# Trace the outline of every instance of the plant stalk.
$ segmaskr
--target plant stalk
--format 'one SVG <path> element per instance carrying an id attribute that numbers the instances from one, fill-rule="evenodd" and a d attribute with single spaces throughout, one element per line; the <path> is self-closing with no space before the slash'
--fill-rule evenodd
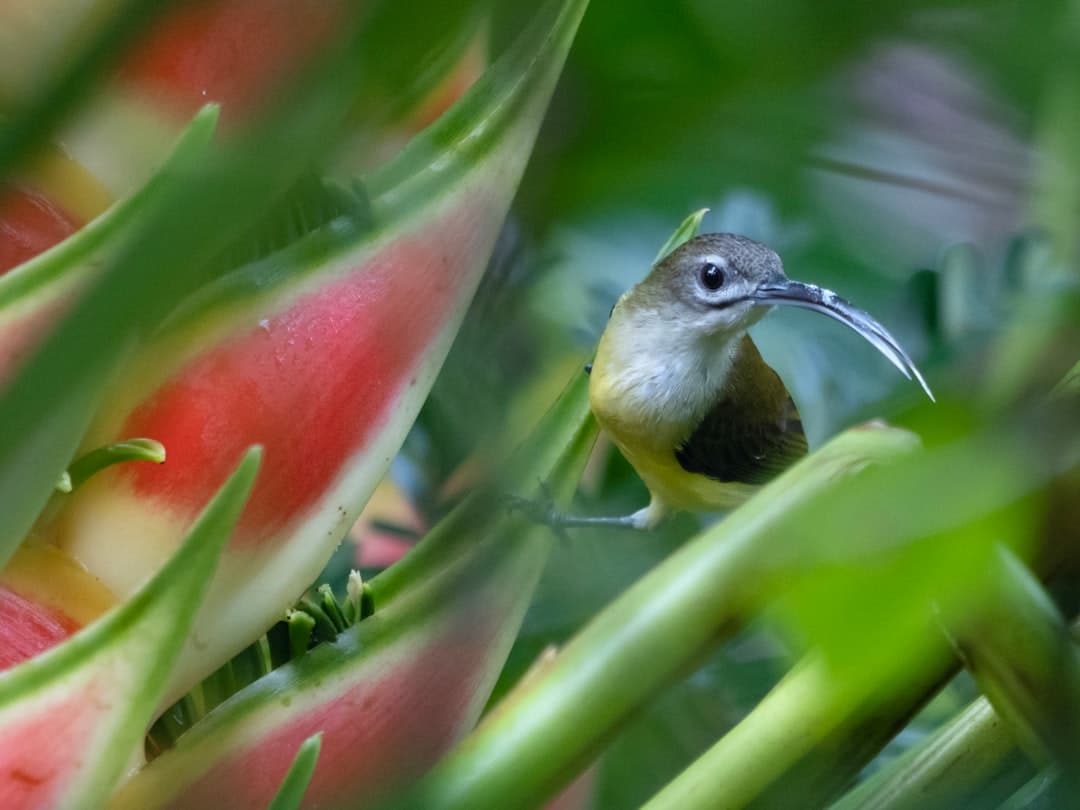
<path id="1" fill-rule="evenodd" d="M 408 800 L 419 806 L 439 810 L 533 805 L 552 793 L 636 707 L 698 660 L 701 654 L 738 629 L 756 600 L 755 575 L 787 537 L 779 526 L 839 478 L 871 461 L 888 459 L 913 446 L 910 433 L 877 427 L 849 430 L 761 490 L 753 499 L 663 562 L 603 611 L 556 656 L 525 690 L 516 691 L 424 779 Z"/>

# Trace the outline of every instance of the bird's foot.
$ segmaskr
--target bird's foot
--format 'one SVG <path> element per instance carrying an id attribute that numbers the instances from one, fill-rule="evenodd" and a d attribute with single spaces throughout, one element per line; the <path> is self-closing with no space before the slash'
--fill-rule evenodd
<path id="1" fill-rule="evenodd" d="M 510 513 L 519 513 L 533 522 L 545 525 L 554 525 L 559 514 L 555 509 L 552 500 L 546 497 L 542 499 L 533 499 L 506 493 L 501 496 L 503 502 Z"/>

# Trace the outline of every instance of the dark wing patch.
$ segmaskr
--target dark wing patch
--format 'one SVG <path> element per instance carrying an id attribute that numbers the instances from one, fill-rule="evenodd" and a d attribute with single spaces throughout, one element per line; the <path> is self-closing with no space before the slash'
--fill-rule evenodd
<path id="1" fill-rule="evenodd" d="M 714 407 L 686 441 L 675 452 L 676 458 L 685 471 L 701 474 L 723 482 L 740 482 L 750 484 L 764 484 L 807 453 L 807 445 L 801 422 L 793 404 L 788 400 L 793 417 L 770 420 L 750 419 L 746 409 L 725 400 Z"/>
<path id="2" fill-rule="evenodd" d="M 767 482 L 807 453 L 807 444 L 798 411 L 778 376 L 762 359 L 750 339 L 745 338 L 726 385 L 724 395 L 683 443 L 675 451 L 675 457 L 684 470 L 721 481 L 760 484 Z"/>

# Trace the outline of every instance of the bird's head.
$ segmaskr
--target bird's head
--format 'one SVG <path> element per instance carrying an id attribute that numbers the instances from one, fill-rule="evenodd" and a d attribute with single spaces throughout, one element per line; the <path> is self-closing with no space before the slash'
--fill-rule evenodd
<path id="1" fill-rule="evenodd" d="M 785 274 L 780 257 L 766 245 L 737 234 L 713 233 L 698 236 L 682 244 L 656 264 L 647 278 L 631 291 L 626 302 L 630 306 L 646 306 L 663 313 L 665 320 L 673 321 L 706 337 L 734 337 L 746 331 L 774 306 L 783 305 L 806 308 L 836 319 L 855 331 L 874 346 L 908 378 L 914 377 L 933 399 L 931 392 L 917 369 L 899 344 L 886 329 L 866 312 L 853 306 L 832 291 L 789 279 Z"/>

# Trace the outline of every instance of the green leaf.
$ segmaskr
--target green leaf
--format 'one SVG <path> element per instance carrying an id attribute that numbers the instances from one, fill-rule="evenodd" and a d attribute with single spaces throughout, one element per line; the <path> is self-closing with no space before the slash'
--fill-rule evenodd
<path id="1" fill-rule="evenodd" d="M 653 264 L 659 262 L 677 248 L 697 235 L 704 216 L 710 209 L 702 208 L 690 214 L 673 233 L 658 252 Z"/>
<path id="2" fill-rule="evenodd" d="M 94 624 L 47 652 L 0 675 L 0 798 L 18 805 L 67 807 L 101 806 L 136 752 L 152 714 L 161 701 L 170 669 L 188 636 L 198 606 L 253 483 L 259 465 L 260 451 L 251 450 L 201 515 L 182 548 L 143 589 Z"/>
<path id="3" fill-rule="evenodd" d="M 813 520 L 791 527 L 797 553 L 773 560 L 773 570 L 759 587 L 777 597 L 770 609 L 783 621 L 791 636 L 807 647 L 819 648 L 839 671 L 849 667 L 873 679 L 901 668 L 933 624 L 935 610 L 962 611 L 978 601 L 985 586 L 985 573 L 997 543 L 1007 544 L 1025 554 L 1030 552 L 1040 492 L 1051 476 L 1055 461 L 1034 456 L 1016 434 L 999 429 L 941 447 L 929 448 L 870 470 L 845 487 L 820 498 Z M 862 606 L 855 614 L 849 608 L 854 599 Z M 952 483 L 965 482 L 959 491 Z"/>
<path id="4" fill-rule="evenodd" d="M 323 734 L 319 733 L 310 737 L 302 743 L 278 791 L 266 810 L 299 810 L 318 759 Z"/>
<path id="5" fill-rule="evenodd" d="M 152 283 L 132 284 L 131 272 L 154 276 L 154 272 L 129 251 L 121 251 L 30 361 L 17 370 L 0 397 L 0 417 L 8 427 L 0 436 L 0 506 L 6 517 L 0 532 L 0 566 L 9 558 L 43 508 L 93 414 L 93 409 L 111 367 L 123 354 L 144 313 L 145 300 L 161 294 Z M 133 220 L 145 210 L 160 210 L 178 178 L 190 173 L 202 161 L 217 118 L 216 107 L 202 109 L 179 140 L 170 158 L 141 191 L 119 204 L 71 238 L 0 279 L 0 317 L 25 317 L 27 304 L 40 310 L 71 294 L 81 279 L 84 264 L 120 233 L 133 227 Z"/>
<path id="6" fill-rule="evenodd" d="M 148 206 L 153 206 L 169 186 L 172 178 L 197 164 L 205 157 L 218 120 L 219 108 L 212 104 L 202 108 L 179 136 L 171 152 L 158 169 L 140 189 L 112 206 L 101 215 L 58 244 L 0 277 L 0 319 L 10 319 L 25 315 L 28 300 L 44 298 L 54 301 L 63 294 L 72 292 L 76 282 L 85 281 L 93 265 L 104 260 L 104 250 L 136 223 L 141 212 Z"/>

